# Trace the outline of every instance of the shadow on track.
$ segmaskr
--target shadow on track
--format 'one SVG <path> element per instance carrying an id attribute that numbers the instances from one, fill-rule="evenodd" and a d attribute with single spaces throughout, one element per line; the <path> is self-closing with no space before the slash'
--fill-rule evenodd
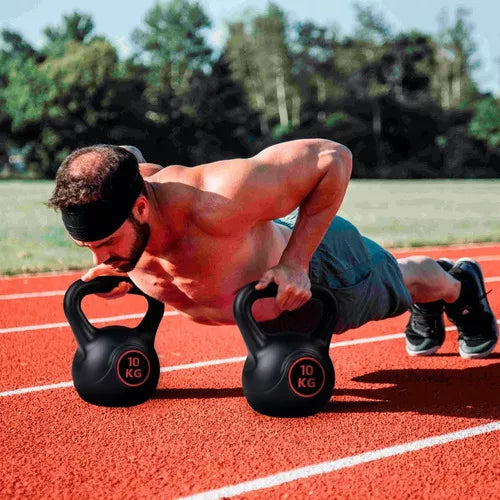
<path id="1" fill-rule="evenodd" d="M 348 388 L 344 389 L 340 387 L 335 389 L 333 396 L 325 411 L 334 413 L 345 412 L 416 412 L 422 414 L 476 418 L 500 419 L 499 395 L 500 391 L 500 362 L 484 366 L 472 367 L 461 369 L 417 369 L 381 370 L 356 377 L 352 380 L 361 384 L 371 384 L 372 387 Z M 367 399 L 356 401 L 336 401 L 335 397 L 346 396 Z M 495 353 L 487 359 L 500 359 L 500 355 Z M 384 387 L 373 387 L 374 384 L 383 384 Z"/>

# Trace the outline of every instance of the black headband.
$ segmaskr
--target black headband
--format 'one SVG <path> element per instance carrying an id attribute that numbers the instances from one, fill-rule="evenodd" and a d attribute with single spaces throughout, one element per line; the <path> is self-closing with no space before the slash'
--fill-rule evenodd
<path id="1" fill-rule="evenodd" d="M 138 172 L 133 182 L 128 186 L 128 190 L 123 190 L 115 195 L 110 197 L 98 200 L 82 205 L 74 205 L 61 209 L 63 223 L 70 235 L 75 239 L 79 241 L 90 242 L 100 240 L 109 236 L 113 233 L 123 224 L 130 214 L 133 206 L 139 195 L 142 191 L 144 183 L 141 176 Z"/>

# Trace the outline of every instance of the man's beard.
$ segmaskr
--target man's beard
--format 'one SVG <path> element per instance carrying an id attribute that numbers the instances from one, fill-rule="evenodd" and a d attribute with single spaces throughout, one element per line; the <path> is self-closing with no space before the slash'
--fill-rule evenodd
<path id="1" fill-rule="evenodd" d="M 140 223 L 132 214 L 128 219 L 134 227 L 135 233 L 135 238 L 129 255 L 125 258 L 117 258 L 109 259 L 120 262 L 124 263 L 115 268 L 122 272 L 129 272 L 134 269 L 142 255 L 149 241 L 150 235 L 150 227 L 148 223 Z"/>

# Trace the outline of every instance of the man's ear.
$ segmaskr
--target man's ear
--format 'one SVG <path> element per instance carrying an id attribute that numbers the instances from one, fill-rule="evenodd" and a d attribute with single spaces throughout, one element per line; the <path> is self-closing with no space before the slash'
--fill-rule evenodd
<path id="1" fill-rule="evenodd" d="M 141 194 L 136 201 L 133 207 L 132 212 L 135 218 L 140 221 L 144 222 L 148 219 L 149 215 L 149 203 L 146 197 Z"/>

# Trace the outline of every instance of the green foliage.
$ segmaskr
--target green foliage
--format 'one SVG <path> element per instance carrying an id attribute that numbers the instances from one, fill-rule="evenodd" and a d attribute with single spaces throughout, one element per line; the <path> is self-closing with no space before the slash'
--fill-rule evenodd
<path id="1" fill-rule="evenodd" d="M 474 117 L 472 119 L 469 124 L 469 130 L 471 134 L 479 139 L 483 140 L 492 148 L 500 148 L 500 102 L 491 97 L 484 99 L 477 103 Z"/>
<path id="2" fill-rule="evenodd" d="M 356 18 L 357 26 L 355 29 L 354 35 L 358 40 L 373 42 L 383 42 L 390 39 L 393 34 L 392 28 L 385 18 L 383 12 L 377 12 L 374 6 L 370 5 L 362 5 L 355 2 L 354 6 L 356 13 Z"/>
<path id="3" fill-rule="evenodd" d="M 341 112 L 334 112 L 327 116 L 325 122 L 326 127 L 331 128 L 348 119 L 347 115 L 345 113 Z"/>
<path id="4" fill-rule="evenodd" d="M 293 129 L 293 124 L 290 122 L 282 125 L 280 124 L 274 125 L 272 133 L 273 139 L 277 141 L 281 140 L 284 136 L 288 135 Z"/>
<path id="5" fill-rule="evenodd" d="M 166 81 L 176 91 L 185 91 L 194 72 L 209 70 L 211 59 L 211 51 L 205 39 L 205 32 L 211 25 L 211 21 L 198 3 L 187 0 L 172 0 L 166 4 L 157 3 L 146 15 L 143 29 L 136 29 L 131 37 L 140 50 L 140 55 L 144 56 L 145 63 L 150 67 L 151 81 L 154 87 L 161 87 Z"/>
<path id="6" fill-rule="evenodd" d="M 476 64 L 471 22 L 467 11 L 459 8 L 453 22 L 443 21 L 439 37 L 415 31 L 398 34 L 374 6 L 357 5 L 357 27 L 350 36 L 342 36 L 338 27 L 307 22 L 290 23 L 288 13 L 271 2 L 263 12 L 250 12 L 228 23 L 228 37 L 220 54 L 214 53 L 206 38 L 212 21 L 197 0 L 157 1 L 131 36 L 137 51 L 123 61 L 107 38 L 95 35 L 93 19 L 87 14 L 75 11 L 44 30 L 45 42 L 36 50 L 20 34 L 7 30 L 0 31 L 0 170 L 4 170 L 13 151 L 22 151 L 28 168 L 39 176 L 51 178 L 64 157 L 75 148 L 94 143 L 134 144 L 154 163 L 191 165 L 231 157 L 252 155 L 273 142 L 304 137 L 326 137 L 344 143 L 355 153 L 354 177 L 445 177 L 499 176 L 500 170 L 498 102 L 480 96 L 470 74 Z"/>
<path id="7" fill-rule="evenodd" d="M 29 58 L 25 60 L 19 59 L 12 60 L 7 66 L 7 71 L 6 71 L 8 83 L 3 92 L 3 97 L 6 103 L 5 108 L 8 114 L 12 117 L 14 130 L 21 128 L 24 124 L 37 121 L 41 121 L 48 112 L 51 101 L 57 94 L 57 89 L 52 86 L 52 81 L 39 67 L 33 58 Z"/>
<path id="8" fill-rule="evenodd" d="M 9 30 L 3 29 L 0 33 L 2 47 L 0 51 L 0 57 L 3 64 L 8 59 L 18 59 L 25 60 L 37 56 L 37 53 L 31 45 L 18 33 Z"/>
<path id="9" fill-rule="evenodd" d="M 62 56 L 66 50 L 65 46 L 68 42 L 89 43 L 93 40 L 92 34 L 94 27 L 94 23 L 92 19 L 89 15 L 77 12 L 73 12 L 70 16 L 65 15 L 60 26 L 47 27 L 44 31 L 47 41 L 43 51 L 47 55 L 54 57 Z"/>

